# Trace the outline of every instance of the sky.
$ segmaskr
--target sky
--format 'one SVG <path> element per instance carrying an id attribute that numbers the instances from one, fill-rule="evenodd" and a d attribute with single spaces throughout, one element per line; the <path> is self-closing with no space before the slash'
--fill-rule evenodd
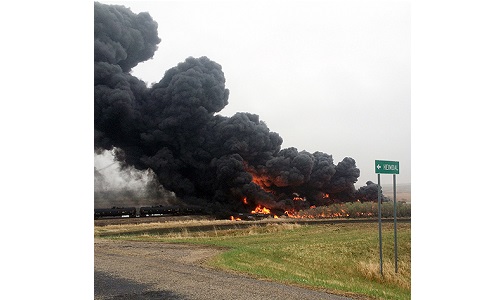
<path id="1" fill-rule="evenodd" d="M 221 65 L 230 94 L 229 103 L 219 114 L 230 117 L 237 112 L 248 112 L 259 115 L 271 131 L 277 132 L 283 139 L 282 148 L 292 147 L 310 152 L 321 151 L 332 155 L 336 164 L 346 157 L 353 157 L 361 173 L 356 186 L 364 186 L 368 180 L 376 182 L 375 160 L 391 160 L 400 162 L 400 172 L 397 176 L 397 183 L 411 183 L 411 158 L 410 1 L 350 1 L 99 1 L 102 3 L 124 5 L 136 13 L 147 11 L 158 24 L 158 35 L 162 40 L 153 58 L 136 66 L 132 71 L 133 75 L 150 84 L 160 81 L 165 72 L 190 56 L 197 57 L 206 56 Z M 382 182 L 392 183 L 392 176 L 382 175 Z"/>

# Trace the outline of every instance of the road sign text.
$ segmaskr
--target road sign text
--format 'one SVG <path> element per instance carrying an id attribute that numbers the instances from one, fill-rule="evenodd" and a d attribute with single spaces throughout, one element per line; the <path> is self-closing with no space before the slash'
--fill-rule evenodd
<path id="1" fill-rule="evenodd" d="M 399 162 L 397 161 L 391 161 L 375 160 L 375 173 L 390 174 L 399 174 Z"/>

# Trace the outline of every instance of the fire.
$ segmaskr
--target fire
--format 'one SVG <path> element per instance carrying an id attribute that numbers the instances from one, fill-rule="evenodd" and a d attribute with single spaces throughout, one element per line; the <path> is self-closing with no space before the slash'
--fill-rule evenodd
<path id="1" fill-rule="evenodd" d="M 264 175 L 259 173 L 254 167 L 250 166 L 249 166 L 247 162 L 244 162 L 244 165 L 245 171 L 249 173 L 252 177 L 252 183 L 256 184 L 257 185 L 263 190 L 269 193 L 272 193 L 272 191 L 269 187 L 271 183 L 270 179 Z"/>
<path id="2" fill-rule="evenodd" d="M 330 218 L 370 218 L 376 216 L 376 205 L 360 207 L 354 208 L 350 205 L 341 203 L 328 206 L 322 206 L 316 207 L 314 204 L 307 209 L 300 210 L 292 209 L 286 210 L 282 216 L 271 214 L 271 209 L 265 207 L 259 204 L 255 209 L 251 211 L 251 214 L 263 214 L 260 216 L 254 216 L 257 218 L 263 218 L 267 217 L 271 218 L 271 216 L 276 219 L 283 217 L 297 219 L 307 219 Z M 242 220 L 239 218 L 231 217 L 231 220 Z"/>
<path id="3" fill-rule="evenodd" d="M 250 212 L 253 214 L 258 214 L 256 213 L 265 214 L 271 214 L 271 210 L 263 206 L 259 205 L 252 211 Z M 278 219 L 279 217 L 277 215 L 273 215 L 273 218 Z"/>
<path id="4" fill-rule="evenodd" d="M 270 209 L 267 208 L 263 206 L 259 205 L 256 208 L 250 212 L 253 214 L 257 214 L 258 213 L 265 214 L 269 214 L 271 213 Z"/>
<path id="5" fill-rule="evenodd" d="M 264 186 L 265 179 L 258 176 L 254 174 L 252 174 L 252 182 L 258 185 L 262 188 L 264 189 L 265 185 Z"/>
<path id="6" fill-rule="evenodd" d="M 271 210 L 261 205 L 257 205 L 257 206 L 255 209 L 251 211 L 251 214 L 258 214 L 269 215 L 269 219 L 271 217 Z M 230 216 L 230 220 L 233 221 L 238 221 L 242 220 L 240 217 Z M 272 215 L 273 217 L 273 218 L 277 219 L 280 217 L 276 215 Z M 243 199 L 246 200 L 246 197 Z M 258 215 L 257 217 L 259 217 Z"/>
<path id="7" fill-rule="evenodd" d="M 242 201 L 243 201 L 244 204 L 248 204 L 247 197 L 244 197 Z"/>
<path id="8" fill-rule="evenodd" d="M 306 198 L 304 197 L 300 197 L 300 195 L 296 193 L 293 193 L 294 197 L 293 200 L 296 201 L 306 201 Z"/>

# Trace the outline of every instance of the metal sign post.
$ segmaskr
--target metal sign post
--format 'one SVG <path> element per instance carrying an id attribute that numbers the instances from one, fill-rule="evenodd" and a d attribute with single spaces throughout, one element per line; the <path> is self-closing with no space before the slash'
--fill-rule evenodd
<path id="1" fill-rule="evenodd" d="M 376 174 L 378 175 L 378 219 L 379 239 L 379 245 L 380 265 L 380 272 L 383 277 L 382 254 L 382 238 L 381 219 L 381 191 L 380 178 L 380 174 Z"/>
<path id="2" fill-rule="evenodd" d="M 398 261 L 397 246 L 397 212 L 396 189 L 396 174 L 399 174 L 399 161 L 393 161 L 375 160 L 375 172 L 378 176 L 378 208 L 379 212 L 378 216 L 379 228 L 379 236 L 380 258 L 380 272 L 383 277 L 382 260 L 382 244 L 381 221 L 381 195 L 380 174 L 393 174 L 393 181 L 394 203 L 394 234 L 395 272 L 396 274 L 398 270 L 397 259 Z"/>
<path id="3" fill-rule="evenodd" d="M 397 261 L 398 254 L 397 249 L 398 251 L 397 242 L 397 210 L 396 191 L 396 174 L 393 174 L 393 181 L 394 201 L 394 243 L 395 263 L 395 273 L 399 272 L 398 271 L 398 259 Z"/>

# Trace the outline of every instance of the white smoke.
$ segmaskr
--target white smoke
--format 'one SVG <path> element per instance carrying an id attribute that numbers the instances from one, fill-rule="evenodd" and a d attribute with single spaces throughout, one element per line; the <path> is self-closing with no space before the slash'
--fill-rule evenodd
<path id="1" fill-rule="evenodd" d="M 141 171 L 131 168 L 127 170 L 120 170 L 119 162 L 114 160 L 114 156 L 113 151 L 106 150 L 100 155 L 94 153 L 94 169 L 102 175 L 101 180 L 97 180 L 100 185 L 95 186 L 95 190 L 118 190 L 122 189 L 139 190 L 144 190 L 148 182 L 152 179 L 150 170 Z"/>
<path id="2" fill-rule="evenodd" d="M 157 182 L 156 175 L 150 169 L 142 171 L 129 167 L 121 170 L 119 162 L 115 160 L 114 150 L 107 150 L 99 154 L 94 153 L 94 208 L 106 208 L 114 206 L 145 206 L 161 204 L 171 204 L 176 196 L 171 192 L 164 190 L 162 186 Z"/>

